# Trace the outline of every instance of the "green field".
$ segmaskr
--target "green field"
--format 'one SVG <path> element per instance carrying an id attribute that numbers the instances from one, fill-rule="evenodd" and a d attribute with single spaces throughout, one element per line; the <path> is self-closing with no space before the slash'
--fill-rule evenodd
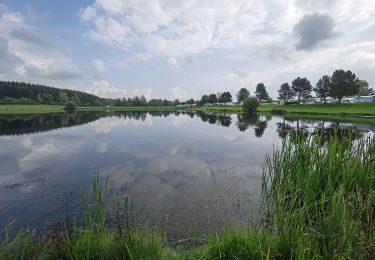
<path id="1" fill-rule="evenodd" d="M 78 110 L 81 111 L 101 111 L 105 110 L 116 111 L 142 111 L 159 110 L 157 111 L 166 110 L 177 110 L 178 108 L 174 106 L 136 106 L 134 107 L 112 107 L 108 108 L 100 107 L 79 107 Z"/>
<path id="2" fill-rule="evenodd" d="M 203 111 L 215 111 L 232 112 L 242 112 L 242 106 L 204 106 L 200 107 L 197 107 L 196 110 Z"/>
<path id="3" fill-rule="evenodd" d="M 263 112 L 277 112 L 290 113 L 313 114 L 320 114 L 343 115 L 364 115 L 375 116 L 375 103 L 353 103 L 351 104 L 307 104 L 285 105 L 266 105 L 258 107 L 258 111 Z"/>
<path id="4" fill-rule="evenodd" d="M 351 104 L 307 104 L 285 105 L 263 105 L 258 108 L 258 112 L 273 112 L 286 114 L 287 113 L 309 114 L 314 115 L 339 115 L 343 116 L 348 115 L 375 116 L 375 103 L 355 103 Z M 210 107 L 203 107 L 197 108 L 197 110 L 204 111 L 219 111 L 238 112 L 242 112 L 242 106 L 229 106 L 225 107 L 215 106 Z"/>
<path id="5" fill-rule="evenodd" d="M 58 113 L 65 112 L 63 108 L 65 108 L 63 106 L 59 105 L 0 105 L 0 114 L 7 115 L 7 114 L 11 115 L 18 114 L 34 114 L 53 113 Z"/>
<path id="6" fill-rule="evenodd" d="M 348 115 L 343 116 L 341 115 L 319 114 L 307 114 L 289 113 L 289 114 L 282 115 L 286 118 L 284 119 L 289 120 L 318 121 L 323 121 L 336 122 L 340 123 L 341 122 L 349 123 L 368 124 L 375 124 L 375 117 L 352 116 Z"/>
<path id="7" fill-rule="evenodd" d="M 361 116 L 365 117 L 368 116 L 375 116 L 375 103 L 356 103 L 352 104 L 320 104 L 276 105 L 263 105 L 258 108 L 258 112 L 264 113 L 269 112 L 269 113 L 292 114 L 317 115 L 352 116 L 350 117 Z M 31 114 L 54 113 L 65 112 L 62 105 L 0 105 L 0 114 Z M 160 107 L 146 106 L 144 107 L 112 107 L 107 110 L 114 111 L 119 111 L 140 110 L 144 111 L 153 110 L 175 110 L 180 109 L 173 106 L 165 107 Z M 211 107 L 198 107 L 193 110 L 206 111 L 218 111 L 235 113 L 242 112 L 242 106 L 213 106 Z M 102 111 L 107 109 L 103 107 L 79 107 L 78 111 Z"/>
<path id="8" fill-rule="evenodd" d="M 0 115 L 33 114 L 58 113 L 65 113 L 64 106 L 58 105 L 0 105 Z M 107 109 L 103 107 L 78 107 L 77 111 L 106 111 L 104 110 L 116 111 L 143 110 L 141 111 L 154 110 L 176 110 L 176 107 L 156 107 L 148 106 L 146 107 L 112 107 Z"/>

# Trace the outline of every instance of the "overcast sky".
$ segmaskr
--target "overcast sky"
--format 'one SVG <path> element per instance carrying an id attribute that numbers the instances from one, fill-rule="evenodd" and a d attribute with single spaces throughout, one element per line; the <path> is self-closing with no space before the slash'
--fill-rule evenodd
<path id="1" fill-rule="evenodd" d="M 336 69 L 350 69 L 360 78 L 368 81 L 373 88 L 375 83 L 375 0 L 162 0 L 53 0 L 0 0 L 0 79 L 32 82 L 87 91 L 103 97 L 125 97 L 144 94 L 148 98 L 199 98 L 204 94 L 228 91 L 234 94 L 244 86 L 254 93 L 257 82 L 263 82 L 273 98 L 277 98 L 278 87 L 284 82 L 290 82 L 297 76 L 306 77 L 314 84 L 324 74 L 331 74 Z"/>

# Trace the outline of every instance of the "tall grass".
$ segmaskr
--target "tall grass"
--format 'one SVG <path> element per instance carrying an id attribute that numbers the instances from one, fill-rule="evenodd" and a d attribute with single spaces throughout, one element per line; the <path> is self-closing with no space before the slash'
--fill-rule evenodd
<path id="1" fill-rule="evenodd" d="M 34 239 L 29 232 L 20 231 L 16 237 L 12 239 L 8 236 L 9 228 L 4 229 L 4 234 L 5 238 L 0 245 L 0 259 L 181 259 L 180 255 L 176 252 L 168 247 L 166 243 L 166 238 L 162 233 L 150 232 L 143 232 L 139 229 L 129 225 L 129 217 L 132 212 L 127 197 L 124 198 L 124 212 L 118 213 L 126 217 L 122 219 L 125 223 L 118 223 L 118 226 L 125 227 L 119 231 L 106 226 L 107 213 L 106 212 L 106 204 L 104 200 L 104 194 L 106 190 L 108 177 L 104 186 L 100 186 L 99 177 L 97 174 L 93 180 L 91 196 L 83 196 L 83 216 L 81 224 L 74 221 L 73 226 L 68 226 L 63 232 L 38 239 Z"/>
<path id="2" fill-rule="evenodd" d="M 146 228 L 143 221 L 139 222 L 132 219 L 134 205 L 127 197 L 118 202 L 117 228 L 108 226 L 108 215 L 104 198 L 108 180 L 101 186 L 98 175 L 94 176 L 91 195 L 83 197 L 83 216 L 81 222 L 73 221 L 60 233 L 47 236 L 36 240 L 30 232 L 21 230 L 14 239 L 9 236 L 9 227 L 4 230 L 4 239 L 0 244 L 0 259 L 345 259 L 349 258 L 362 259 L 375 259 L 375 142 L 373 138 L 366 138 L 355 141 L 334 137 L 322 146 L 320 138 L 294 135 L 284 140 L 281 148 L 275 150 L 272 156 L 267 157 L 263 166 L 263 205 L 261 211 L 261 221 L 259 226 L 251 228 L 246 232 L 226 229 L 217 234 L 208 234 L 202 246 L 178 248 L 168 245 L 166 236 L 161 232 L 155 232 Z"/>
<path id="3" fill-rule="evenodd" d="M 298 140 L 285 140 L 281 149 L 274 152 L 272 157 L 267 158 L 264 166 L 263 185 L 263 195 L 265 206 L 264 226 L 269 232 L 277 234 L 279 238 L 287 243 L 292 255 L 304 258 L 318 258 L 322 257 L 326 259 L 341 258 L 375 258 L 375 141 L 371 138 L 365 138 L 354 142 L 350 140 L 340 141 L 336 138 L 332 138 L 325 146 L 321 146 L 319 138 L 309 138 L 305 139 L 294 137 Z"/>

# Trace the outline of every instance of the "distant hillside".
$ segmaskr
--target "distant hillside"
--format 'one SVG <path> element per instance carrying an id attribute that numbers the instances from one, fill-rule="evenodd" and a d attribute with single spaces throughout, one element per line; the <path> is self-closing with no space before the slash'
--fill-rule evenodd
<path id="1" fill-rule="evenodd" d="M 0 81 L 0 103 L 13 104 L 31 104 L 35 103 L 44 104 L 63 104 L 69 101 L 73 101 L 79 106 L 103 106 L 107 102 L 103 99 L 97 96 L 83 92 L 74 90 L 56 88 L 43 85 L 26 83 L 20 82 L 4 81 Z"/>

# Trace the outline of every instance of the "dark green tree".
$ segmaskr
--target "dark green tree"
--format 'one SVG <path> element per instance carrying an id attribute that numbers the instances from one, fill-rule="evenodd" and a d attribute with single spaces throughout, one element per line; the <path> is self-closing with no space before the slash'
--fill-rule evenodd
<path id="1" fill-rule="evenodd" d="M 220 102 L 224 103 L 231 102 L 232 102 L 232 96 L 230 92 L 223 92 L 220 97 L 219 103 Z"/>
<path id="2" fill-rule="evenodd" d="M 218 101 L 217 95 L 215 94 L 210 94 L 208 98 L 208 102 L 211 103 L 217 103 Z"/>
<path id="3" fill-rule="evenodd" d="M 141 95 L 140 98 L 140 106 L 147 106 L 148 102 L 147 104 L 147 100 L 144 95 Z"/>
<path id="4" fill-rule="evenodd" d="M 264 84 L 265 83 L 258 83 L 256 87 L 256 89 L 255 93 L 258 98 L 262 104 L 262 101 L 267 99 L 269 96 L 266 90 L 266 88 Z"/>
<path id="5" fill-rule="evenodd" d="M 298 97 L 298 101 L 300 102 L 302 98 L 307 98 L 311 92 L 312 88 L 312 86 L 309 80 L 307 80 L 306 76 L 305 78 L 297 77 L 292 83 L 292 88 L 297 97 Z"/>
<path id="6" fill-rule="evenodd" d="M 69 100 L 67 95 L 64 91 L 60 91 L 59 94 L 58 100 L 62 103 L 64 104 Z"/>
<path id="7" fill-rule="evenodd" d="M 164 99 L 163 102 L 163 106 L 172 106 L 173 105 L 173 101 L 170 101 L 166 99 Z"/>
<path id="8" fill-rule="evenodd" d="M 241 88 L 237 94 L 236 97 L 238 102 L 243 102 L 243 101 L 245 98 L 250 96 L 250 92 L 245 88 Z"/>
<path id="9" fill-rule="evenodd" d="M 201 105 L 205 105 L 203 104 L 209 103 L 209 96 L 208 95 L 204 95 L 201 97 L 200 104 Z"/>
<path id="10" fill-rule="evenodd" d="M 356 83 L 358 79 L 355 74 L 350 71 L 351 70 L 345 71 L 341 69 L 340 70 L 336 70 L 333 74 L 331 78 L 331 82 L 332 82 L 330 90 L 330 96 L 338 99 L 339 103 L 341 103 L 343 97 L 346 96 L 350 96 L 357 95 L 359 90 L 359 85 L 357 84 Z"/>
<path id="11" fill-rule="evenodd" d="M 195 103 L 194 99 L 190 99 L 186 101 L 186 104 L 191 104 L 189 105 L 195 104 Z"/>
<path id="12" fill-rule="evenodd" d="M 151 99 L 150 101 L 149 99 L 148 105 L 153 106 L 161 106 L 163 105 L 163 101 L 160 99 Z"/>
<path id="13" fill-rule="evenodd" d="M 315 88 L 313 89 L 316 94 L 316 96 L 322 99 L 323 99 L 324 103 L 326 103 L 326 99 L 329 95 L 329 93 L 331 86 L 331 80 L 329 76 L 327 75 L 323 75 L 318 81 Z"/>
<path id="14" fill-rule="evenodd" d="M 291 88 L 289 84 L 286 82 L 281 85 L 279 90 L 278 91 L 279 95 L 278 99 L 283 100 L 286 102 L 291 99 L 295 97 L 295 93 L 294 92 Z"/>
<path id="15" fill-rule="evenodd" d="M 255 113 L 256 111 L 256 110 L 260 104 L 260 103 L 257 97 L 248 97 L 244 99 L 242 106 L 243 111 L 246 113 Z"/>
<path id="16" fill-rule="evenodd" d="M 72 111 L 76 110 L 77 106 L 75 102 L 71 101 L 67 101 L 69 102 L 66 102 L 64 109 L 68 111 Z"/>

